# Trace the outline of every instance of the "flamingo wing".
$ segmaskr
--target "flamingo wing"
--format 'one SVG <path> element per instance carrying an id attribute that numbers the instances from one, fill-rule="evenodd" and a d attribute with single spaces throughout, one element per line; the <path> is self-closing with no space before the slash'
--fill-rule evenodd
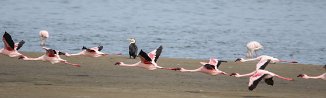
<path id="1" fill-rule="evenodd" d="M 213 65 L 217 65 L 218 61 L 218 60 L 214 58 L 210 58 L 209 63 L 209 64 Z"/>
<path id="2" fill-rule="evenodd" d="M 22 47 L 25 42 L 26 41 L 22 40 L 18 43 L 17 49 L 15 50 L 18 50 Z"/>
<path id="3" fill-rule="evenodd" d="M 249 85 L 248 89 L 251 91 L 256 88 L 259 83 L 267 74 L 257 73 L 256 73 L 250 77 L 249 81 Z"/>
<path id="4" fill-rule="evenodd" d="M 103 46 L 101 45 L 97 47 L 99 52 L 100 51 L 103 49 Z"/>
<path id="5" fill-rule="evenodd" d="M 274 83 L 273 78 L 272 76 L 271 78 L 265 79 L 265 83 L 269 85 L 273 86 Z"/>
<path id="6" fill-rule="evenodd" d="M 11 35 L 6 32 L 5 33 L 3 36 L 3 39 L 4 45 L 6 49 L 12 51 L 10 50 L 14 50 L 15 43 L 14 42 L 12 39 Z"/>
<path id="7" fill-rule="evenodd" d="M 150 52 L 148 56 L 153 60 L 155 61 L 153 62 L 157 62 L 157 61 L 162 51 L 163 47 L 161 46 L 159 47 L 151 52 Z"/>
<path id="8" fill-rule="evenodd" d="M 268 64 L 269 64 L 271 60 L 269 59 L 265 60 L 267 59 L 259 61 L 256 65 L 256 69 L 259 69 L 264 70 Z"/>
<path id="9" fill-rule="evenodd" d="M 152 63 L 152 59 L 146 54 L 148 53 L 145 53 L 145 52 L 141 50 L 139 53 L 139 56 L 142 63 L 146 64 L 152 64 L 151 61 Z"/>

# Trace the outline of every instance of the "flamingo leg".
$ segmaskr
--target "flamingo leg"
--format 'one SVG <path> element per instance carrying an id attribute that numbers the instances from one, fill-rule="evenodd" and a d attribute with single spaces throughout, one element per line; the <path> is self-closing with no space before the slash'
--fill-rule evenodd
<path id="1" fill-rule="evenodd" d="M 294 79 L 290 78 L 287 78 L 282 76 L 276 75 L 276 77 L 277 77 L 284 80 L 292 81 Z"/>
<path id="2" fill-rule="evenodd" d="M 80 67 L 80 64 L 76 64 L 65 61 L 60 61 L 63 63 L 71 65 L 76 67 Z"/>

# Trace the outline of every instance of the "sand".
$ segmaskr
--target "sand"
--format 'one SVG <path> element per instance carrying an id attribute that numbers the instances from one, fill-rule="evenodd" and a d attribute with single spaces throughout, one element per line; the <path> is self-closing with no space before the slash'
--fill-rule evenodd
<path id="1" fill-rule="evenodd" d="M 77 63 L 82 64 L 80 68 L 75 67 L 63 64 L 52 64 L 48 62 L 38 61 L 25 61 L 3 55 L 0 55 L 0 97 L 3 98 L 113 98 L 166 98 L 305 98 L 309 97 L 314 98 L 325 98 L 326 94 L 326 80 L 307 80 L 295 77 L 301 73 L 308 73 L 312 75 L 318 75 L 326 71 L 320 66 L 314 65 L 292 64 L 270 64 L 266 69 L 270 71 L 286 77 L 292 77 L 296 81 L 286 81 L 276 78 L 274 86 L 269 86 L 262 82 L 258 86 L 254 91 L 249 91 L 247 86 L 248 78 L 237 78 L 223 75 L 213 76 L 201 73 L 183 73 L 175 71 L 161 70 L 148 71 L 144 69 L 133 67 L 122 67 L 114 65 L 115 62 L 120 61 L 127 63 L 135 63 L 139 59 L 130 59 L 126 56 L 121 56 L 111 55 L 108 57 L 93 58 L 89 57 L 62 57 L 73 63 Z M 160 58 L 158 64 L 165 67 L 173 67 L 196 68 L 200 66 L 199 62 L 202 61 L 206 62 L 207 60 L 186 59 Z M 229 73 L 233 72 L 244 73 L 248 73 L 254 70 L 256 62 L 240 63 L 236 63 L 230 61 L 221 65 L 219 69 Z M 24 54 L 34 57 L 40 56 L 43 53 L 38 53 L 24 52 Z"/>

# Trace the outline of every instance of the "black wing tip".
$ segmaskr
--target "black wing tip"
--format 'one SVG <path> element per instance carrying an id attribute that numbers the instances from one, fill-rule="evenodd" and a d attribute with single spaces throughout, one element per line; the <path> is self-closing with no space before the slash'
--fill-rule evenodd
<path id="1" fill-rule="evenodd" d="M 84 46 L 83 45 L 82 50 L 88 49 Z"/>
<path id="2" fill-rule="evenodd" d="M 101 45 L 98 46 L 98 51 L 101 51 L 103 48 L 103 46 Z"/>
<path id="3" fill-rule="evenodd" d="M 58 54 L 61 55 L 65 55 L 67 53 L 59 51 Z"/>

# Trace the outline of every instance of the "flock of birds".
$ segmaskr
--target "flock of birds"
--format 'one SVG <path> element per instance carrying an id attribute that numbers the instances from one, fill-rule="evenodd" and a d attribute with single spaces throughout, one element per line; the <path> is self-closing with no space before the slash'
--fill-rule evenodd
<path id="1" fill-rule="evenodd" d="M 149 70 L 161 69 L 178 71 L 183 72 L 199 72 L 211 75 L 228 75 L 236 77 L 249 77 L 249 81 L 248 88 L 250 91 L 256 88 L 258 84 L 261 80 L 264 80 L 266 84 L 270 85 L 274 85 L 273 76 L 285 80 L 290 81 L 294 79 L 290 78 L 287 78 L 266 70 L 267 65 L 271 63 L 283 62 L 288 63 L 298 63 L 295 61 L 280 60 L 280 59 L 265 55 L 257 56 L 256 50 L 257 51 L 263 48 L 263 47 L 260 43 L 256 41 L 252 41 L 247 44 L 247 58 L 237 58 L 234 62 L 238 62 L 259 61 L 256 65 L 256 69 L 250 73 L 245 74 L 233 73 L 229 74 L 225 72 L 218 69 L 221 64 L 227 62 L 227 61 L 214 58 L 210 58 L 208 62 L 199 62 L 203 65 L 196 69 L 186 69 L 181 67 L 171 68 L 167 68 L 160 66 L 156 63 L 158 61 L 159 57 L 162 52 L 163 48 L 164 47 L 160 46 L 156 49 L 148 53 L 147 53 L 142 50 L 138 53 L 138 49 L 135 38 L 130 38 L 129 52 L 129 58 L 134 58 L 139 57 L 140 61 L 136 63 L 132 64 L 126 64 L 123 62 L 116 62 L 115 65 L 131 67 L 138 67 L 143 68 Z M 59 63 L 63 63 L 71 65 L 76 67 L 80 67 L 80 64 L 71 63 L 64 59 L 60 58 L 60 55 L 64 55 L 68 57 L 82 55 L 82 56 L 97 57 L 106 56 L 109 54 L 101 52 L 104 46 L 99 46 L 91 48 L 88 48 L 84 46 L 82 47 L 82 51 L 78 53 L 72 54 L 67 53 L 56 50 L 50 48 L 44 47 L 46 42 L 47 38 L 49 38 L 49 33 L 43 29 L 39 34 L 41 42 L 40 44 L 45 51 L 45 54 L 39 57 L 35 58 L 29 57 L 22 54 L 17 51 L 22 47 L 25 42 L 24 39 L 17 43 L 14 43 L 10 34 L 6 32 L 3 35 L 4 48 L 0 49 L 0 53 L 6 55 L 10 57 L 17 57 L 23 60 L 38 60 L 51 62 L 52 64 Z M 326 72 L 318 76 L 310 76 L 306 74 L 300 74 L 296 77 L 307 79 L 321 79 L 326 80 Z M 324 67 L 326 71 L 326 64 Z"/>

